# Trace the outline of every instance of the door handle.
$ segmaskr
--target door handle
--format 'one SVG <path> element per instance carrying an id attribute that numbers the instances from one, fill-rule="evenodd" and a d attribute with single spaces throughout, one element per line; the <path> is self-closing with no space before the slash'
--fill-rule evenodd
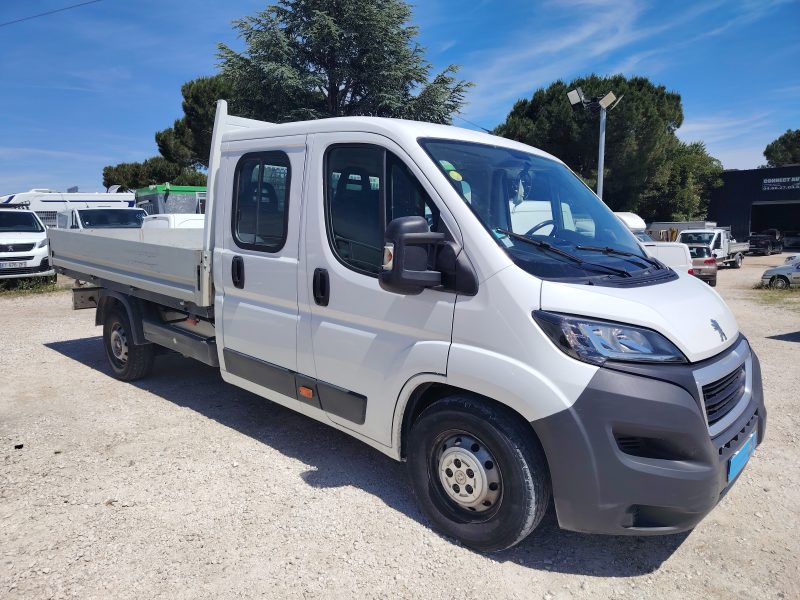
<path id="1" fill-rule="evenodd" d="M 242 289 L 244 286 L 245 278 L 243 257 L 237 255 L 233 257 L 231 267 L 231 277 L 233 285 L 237 288 Z"/>
<path id="2" fill-rule="evenodd" d="M 323 268 L 316 268 L 314 272 L 313 281 L 313 293 L 315 304 L 322 306 L 327 306 L 329 302 L 330 292 L 330 287 L 329 276 L 327 270 Z"/>

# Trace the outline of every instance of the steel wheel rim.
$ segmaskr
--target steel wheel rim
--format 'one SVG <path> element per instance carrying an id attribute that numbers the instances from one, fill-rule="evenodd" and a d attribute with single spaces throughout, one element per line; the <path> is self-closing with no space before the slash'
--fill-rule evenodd
<path id="1" fill-rule="evenodd" d="M 113 358 L 118 364 L 123 365 L 127 363 L 128 357 L 128 345 L 126 332 L 120 323 L 115 323 L 109 337 L 109 344 Z"/>
<path id="2" fill-rule="evenodd" d="M 788 287 L 786 281 L 780 277 L 776 277 L 774 281 L 773 286 L 774 288 L 779 289 L 784 289 Z"/>
<path id="3" fill-rule="evenodd" d="M 439 495 L 453 517 L 471 522 L 488 520 L 496 513 L 502 501 L 503 489 L 502 474 L 493 453 L 490 448 L 474 435 L 461 431 L 449 431 L 439 436 L 433 447 L 431 459 L 431 481 L 439 491 Z"/>

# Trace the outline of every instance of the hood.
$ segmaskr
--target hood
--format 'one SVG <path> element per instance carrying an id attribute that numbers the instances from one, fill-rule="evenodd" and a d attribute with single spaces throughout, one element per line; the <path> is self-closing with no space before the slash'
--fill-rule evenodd
<path id="1" fill-rule="evenodd" d="M 678 279 L 665 283 L 636 288 L 617 288 L 543 281 L 541 295 L 541 309 L 642 326 L 659 332 L 676 345 L 692 363 L 714 356 L 735 343 L 739 332 L 738 325 L 732 313 L 719 295 L 709 286 L 693 276 L 680 273 Z"/>
<path id="2" fill-rule="evenodd" d="M 14 232 L 0 231 L 0 244 L 33 243 L 38 243 L 47 236 L 46 230 L 42 232 Z"/>

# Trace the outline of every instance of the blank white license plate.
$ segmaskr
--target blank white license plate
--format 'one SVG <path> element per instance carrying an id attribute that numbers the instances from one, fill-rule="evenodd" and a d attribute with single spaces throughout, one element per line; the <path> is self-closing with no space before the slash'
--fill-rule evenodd
<path id="1" fill-rule="evenodd" d="M 27 262 L 0 262 L 0 269 L 25 268 Z"/>

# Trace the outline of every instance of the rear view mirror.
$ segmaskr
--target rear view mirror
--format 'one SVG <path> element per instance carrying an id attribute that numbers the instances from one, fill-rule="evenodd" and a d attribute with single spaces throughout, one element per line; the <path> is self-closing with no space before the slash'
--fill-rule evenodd
<path id="1" fill-rule="evenodd" d="M 379 276 L 381 287 L 392 292 L 406 294 L 419 294 L 426 288 L 441 286 L 441 272 L 428 269 L 431 256 L 438 244 L 445 241 L 445 234 L 431 232 L 427 220 L 420 216 L 409 216 L 395 219 L 388 224 L 385 234 L 384 256 L 382 270 Z"/>

